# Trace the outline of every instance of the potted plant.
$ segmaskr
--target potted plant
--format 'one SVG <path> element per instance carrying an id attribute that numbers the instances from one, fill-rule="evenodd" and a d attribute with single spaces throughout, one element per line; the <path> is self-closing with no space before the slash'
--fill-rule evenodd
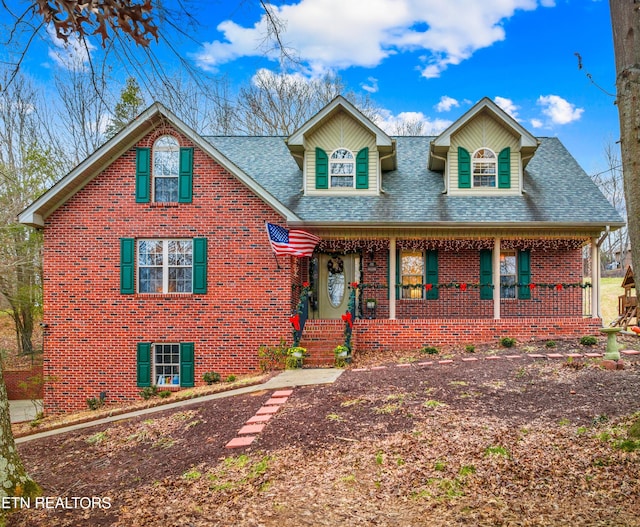
<path id="1" fill-rule="evenodd" d="M 302 347 L 298 346 L 295 346 L 288 348 L 287 352 L 286 363 L 286 368 L 289 369 L 301 368 L 303 363 L 304 357 L 306 353 L 306 349 Z"/>
<path id="2" fill-rule="evenodd" d="M 377 305 L 377 300 L 373 298 L 369 298 L 365 301 L 368 309 L 375 309 L 376 305 Z"/>
<path id="3" fill-rule="evenodd" d="M 334 348 L 334 354 L 337 367 L 343 367 L 347 362 L 349 360 L 350 350 L 347 346 L 343 345 L 339 345 Z"/>

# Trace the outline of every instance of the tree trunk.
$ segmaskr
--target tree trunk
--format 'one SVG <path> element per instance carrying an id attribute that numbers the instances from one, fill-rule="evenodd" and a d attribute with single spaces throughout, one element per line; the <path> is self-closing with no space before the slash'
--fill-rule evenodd
<path id="1" fill-rule="evenodd" d="M 610 7 L 616 68 L 617 107 L 619 112 L 621 151 L 628 226 L 632 257 L 632 265 L 638 274 L 640 270 L 640 4 L 633 0 L 610 0 Z"/>
<path id="2" fill-rule="evenodd" d="M 0 499 L 8 497 L 15 497 L 32 498 L 41 493 L 38 485 L 27 475 L 17 451 L 11 427 L 9 405 L 6 388 L 2 374 L 2 370 L 0 366 Z M 3 519 L 5 514 L 8 510 L 4 506 L 7 502 L 3 501 L 3 507 L 0 507 L 0 525 L 4 524 Z M 9 500 L 9 505 L 13 502 Z"/>

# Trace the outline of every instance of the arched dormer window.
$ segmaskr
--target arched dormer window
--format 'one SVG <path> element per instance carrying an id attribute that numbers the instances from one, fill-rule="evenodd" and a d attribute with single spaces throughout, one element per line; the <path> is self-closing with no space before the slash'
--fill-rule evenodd
<path id="1" fill-rule="evenodd" d="M 354 188 L 355 163 L 355 159 L 352 152 L 343 148 L 341 148 L 334 151 L 331 155 L 329 161 L 330 184 L 332 188 L 339 187 L 350 188 Z"/>
<path id="2" fill-rule="evenodd" d="M 496 187 L 497 161 L 496 154 L 491 150 L 487 148 L 480 148 L 473 153 L 472 160 L 473 187 Z"/>
<path id="3" fill-rule="evenodd" d="M 173 136 L 165 135 L 157 139 L 153 146 L 153 194 L 155 202 L 178 202 L 180 153 L 180 149 L 178 141 Z"/>

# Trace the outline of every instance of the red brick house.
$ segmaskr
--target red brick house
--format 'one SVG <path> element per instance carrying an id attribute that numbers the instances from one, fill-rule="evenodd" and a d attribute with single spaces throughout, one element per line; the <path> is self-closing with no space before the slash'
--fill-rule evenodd
<path id="1" fill-rule="evenodd" d="M 44 229 L 45 374 L 54 378 L 45 388 L 45 407 L 51 413 L 83 408 L 87 398 L 106 392 L 107 401 L 135 399 L 142 387 L 154 384 L 173 389 L 201 384 L 203 372 L 242 373 L 258 370 L 258 346 L 292 339 L 291 315 L 297 311 L 309 319 L 297 335 L 316 361 L 344 340 L 345 319 L 353 325 L 351 343 L 354 350 L 411 349 L 448 343 L 475 344 L 509 336 L 522 340 L 580 336 L 598 329 L 598 265 L 587 287 L 583 282 L 580 253 L 586 244 L 596 245 L 603 232 L 624 223 L 557 138 L 536 138 L 488 99 L 483 99 L 438 137 L 390 137 L 339 96 L 290 137 L 210 137 L 198 135 L 164 107 L 156 103 L 20 214 L 20 222 Z M 266 223 L 304 230 L 322 238 L 311 258 L 273 257 L 265 227 Z"/>

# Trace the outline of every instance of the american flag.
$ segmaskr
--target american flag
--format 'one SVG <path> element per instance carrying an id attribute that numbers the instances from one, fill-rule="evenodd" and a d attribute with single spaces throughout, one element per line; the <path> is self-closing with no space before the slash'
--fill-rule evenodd
<path id="1" fill-rule="evenodd" d="M 320 238 L 310 233 L 299 230 L 288 230 L 282 227 L 267 222 L 267 231 L 272 248 L 276 255 L 281 255 L 290 254 L 298 257 L 309 256 L 313 254 L 314 249 L 319 242 Z"/>

